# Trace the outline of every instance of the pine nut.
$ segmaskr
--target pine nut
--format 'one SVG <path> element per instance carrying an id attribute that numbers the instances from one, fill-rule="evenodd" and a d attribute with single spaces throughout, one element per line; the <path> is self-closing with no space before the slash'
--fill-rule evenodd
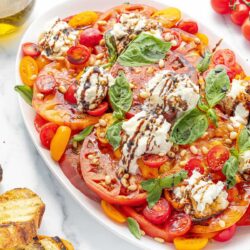
<path id="1" fill-rule="evenodd" d="M 100 164 L 99 163 L 99 159 L 95 158 L 91 161 L 91 164 L 96 165 Z"/>
<path id="2" fill-rule="evenodd" d="M 230 132 L 234 131 L 234 129 L 232 125 L 228 124 L 227 127 Z"/>
<path id="3" fill-rule="evenodd" d="M 202 149 L 201 149 L 203 154 L 207 154 L 209 150 L 208 151 L 207 147 L 203 146 Z"/>
<path id="4" fill-rule="evenodd" d="M 165 242 L 164 239 L 157 237 L 155 237 L 154 240 L 160 243 L 164 243 Z"/>
<path id="5" fill-rule="evenodd" d="M 59 92 L 63 94 L 66 93 L 67 90 L 66 89 L 63 85 L 60 85 L 58 88 Z"/>
<path id="6" fill-rule="evenodd" d="M 139 92 L 141 93 L 139 94 L 141 98 L 145 99 L 149 97 L 149 93 L 145 91 L 141 91 L 143 92 Z"/>
<path id="7" fill-rule="evenodd" d="M 122 177 L 121 182 L 124 187 L 128 187 L 128 183 L 127 179 L 123 178 Z"/>
<path id="8" fill-rule="evenodd" d="M 237 132 L 232 131 L 230 134 L 230 139 L 233 140 L 237 138 Z"/>
<path id="9" fill-rule="evenodd" d="M 135 184 L 133 184 L 129 186 L 128 189 L 128 190 L 133 191 L 137 190 L 137 185 Z"/>
<path id="10" fill-rule="evenodd" d="M 170 158 L 174 158 L 175 157 L 175 153 L 173 151 L 169 151 L 167 154 Z"/>
<path id="11" fill-rule="evenodd" d="M 135 86 L 133 83 L 130 83 L 130 87 L 132 90 Z"/>
<path id="12" fill-rule="evenodd" d="M 180 155 L 180 156 L 184 157 L 186 154 L 187 152 L 185 149 L 181 150 Z"/>
<path id="13" fill-rule="evenodd" d="M 177 41 L 176 40 L 172 40 L 171 42 L 172 46 L 177 46 Z"/>
<path id="14" fill-rule="evenodd" d="M 99 43 L 102 47 L 103 46 L 105 45 L 105 40 L 103 39 L 101 39 Z"/>
<path id="15" fill-rule="evenodd" d="M 187 161 L 180 161 L 179 165 L 181 166 L 185 166 L 187 163 Z"/>
<path id="16" fill-rule="evenodd" d="M 86 157 L 89 159 L 94 159 L 96 157 L 92 154 L 90 154 Z"/>
<path id="17" fill-rule="evenodd" d="M 164 35 L 164 40 L 167 41 L 171 41 L 173 38 L 172 34 L 169 32 Z"/>
<path id="18" fill-rule="evenodd" d="M 96 55 L 96 59 L 102 59 L 104 57 L 104 53 L 98 53 L 100 54 Z"/>
<path id="19" fill-rule="evenodd" d="M 106 25 L 107 23 L 108 22 L 104 20 L 101 20 L 97 21 L 97 24 L 100 25 Z"/>
<path id="20" fill-rule="evenodd" d="M 100 126 L 105 127 L 107 126 L 107 122 L 103 119 L 100 119 L 99 122 Z"/>
<path id="21" fill-rule="evenodd" d="M 197 36 L 194 40 L 194 41 L 198 46 L 201 42 L 201 41 Z"/>
<path id="22" fill-rule="evenodd" d="M 224 228 L 225 226 L 226 225 L 224 220 L 219 220 L 219 223 L 220 227 Z"/>
<path id="23" fill-rule="evenodd" d="M 39 93 L 35 96 L 40 100 L 42 100 L 44 98 L 44 94 L 40 93 Z"/>
<path id="24" fill-rule="evenodd" d="M 125 173 L 127 174 L 124 174 L 123 178 L 128 179 L 129 178 L 129 174 Z"/>
<path id="25" fill-rule="evenodd" d="M 141 73 L 141 69 L 140 68 L 136 68 L 135 71 L 135 73 Z"/>
<path id="26" fill-rule="evenodd" d="M 37 77 L 36 73 L 35 75 L 34 73 L 30 78 L 30 80 L 35 80 Z"/>
<path id="27" fill-rule="evenodd" d="M 104 132 L 102 132 L 98 135 L 102 138 L 105 138 L 106 133 Z"/>
<path id="28" fill-rule="evenodd" d="M 191 146 L 190 149 L 191 153 L 195 155 L 198 154 L 198 150 L 196 146 Z"/>
<path id="29" fill-rule="evenodd" d="M 226 138 L 225 143 L 230 144 L 232 143 L 232 140 L 231 139 L 227 139 Z"/>
<path id="30" fill-rule="evenodd" d="M 162 58 L 159 62 L 159 67 L 162 68 L 165 66 L 165 63 L 163 59 Z"/>
<path id="31" fill-rule="evenodd" d="M 95 65 L 98 66 L 101 64 L 101 60 L 96 60 Z"/>
<path id="32" fill-rule="evenodd" d="M 111 177 L 108 175 L 106 175 L 105 178 L 105 182 L 107 185 L 111 184 Z"/>
<path id="33" fill-rule="evenodd" d="M 95 57 L 96 56 L 91 55 L 89 61 L 88 62 L 90 66 L 93 66 L 94 65 L 96 60 Z"/>
<path id="34" fill-rule="evenodd" d="M 154 72 L 154 68 L 153 67 L 149 67 L 147 70 L 148 75 L 149 74 L 152 74 Z"/>

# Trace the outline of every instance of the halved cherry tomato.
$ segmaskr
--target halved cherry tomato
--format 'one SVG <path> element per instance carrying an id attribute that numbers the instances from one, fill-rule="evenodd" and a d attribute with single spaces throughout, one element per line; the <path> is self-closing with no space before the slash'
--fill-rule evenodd
<path id="1" fill-rule="evenodd" d="M 108 109 L 108 102 L 102 102 L 96 109 L 92 110 L 88 110 L 87 113 L 92 116 L 100 116 L 104 114 Z"/>
<path id="2" fill-rule="evenodd" d="M 208 238 L 181 238 L 179 237 L 174 239 L 174 243 L 176 250 L 202 250 L 208 243 Z"/>
<path id="3" fill-rule="evenodd" d="M 217 145 L 210 149 L 207 155 L 207 161 L 208 165 L 212 171 L 221 171 L 225 163 L 229 158 L 230 154 L 228 149 L 225 146 L 221 145 Z"/>
<path id="4" fill-rule="evenodd" d="M 38 114 L 36 114 L 34 121 L 34 125 L 38 133 L 39 132 L 40 132 L 42 126 L 46 124 L 47 122 L 48 124 L 48 121 L 44 119 Z"/>
<path id="5" fill-rule="evenodd" d="M 144 208 L 143 213 L 144 217 L 154 224 L 162 224 L 166 222 L 169 217 L 171 212 L 171 208 L 167 200 L 163 198 L 162 198 L 151 208 L 148 207 L 148 206 Z"/>
<path id="6" fill-rule="evenodd" d="M 236 62 L 236 58 L 234 52 L 229 49 L 220 49 L 215 52 L 212 58 L 213 63 L 216 65 L 222 64 L 230 68 L 234 66 Z"/>
<path id="7" fill-rule="evenodd" d="M 236 24 L 241 26 L 247 18 L 249 15 L 249 8 L 244 4 L 236 4 L 236 5 L 233 9 L 232 13 L 231 14 L 231 18 L 232 22 Z"/>
<path id="8" fill-rule="evenodd" d="M 74 27 L 75 28 L 82 26 L 86 26 L 91 25 L 96 22 L 96 21 L 98 18 L 98 14 L 96 12 L 90 11 L 85 11 L 83 12 L 82 12 L 73 16 L 72 17 L 68 22 L 70 26 Z"/>
<path id="9" fill-rule="evenodd" d="M 195 170 L 201 173 L 202 174 L 204 173 L 204 169 L 203 164 L 201 160 L 196 158 L 193 158 L 189 160 L 185 167 L 185 171 L 186 170 L 188 171 L 188 175 L 191 176 L 194 170 Z"/>
<path id="10" fill-rule="evenodd" d="M 231 10 L 230 5 L 230 0 L 211 0 L 211 3 L 212 7 L 217 13 L 222 14 L 226 14 L 230 13 Z"/>
<path id="11" fill-rule="evenodd" d="M 75 45 L 77 46 L 72 46 L 67 52 L 67 59 L 71 64 L 76 65 L 82 65 L 87 62 L 90 56 L 90 51 L 86 46 L 82 45 Z"/>
<path id="12" fill-rule="evenodd" d="M 242 26 L 241 31 L 242 29 L 242 33 L 246 39 L 250 41 L 250 15 L 245 21 Z"/>
<path id="13" fill-rule="evenodd" d="M 218 233 L 213 239 L 216 241 L 220 242 L 224 242 L 230 240 L 234 235 L 236 231 L 236 224 L 234 224 L 234 225 Z"/>
<path id="14" fill-rule="evenodd" d="M 114 206 L 103 200 L 101 202 L 101 206 L 106 215 L 114 221 L 118 223 L 125 223 L 126 221 L 126 217 L 114 207 Z"/>
<path id="15" fill-rule="evenodd" d="M 93 47 L 99 44 L 100 41 L 103 37 L 99 30 L 93 28 L 89 28 L 87 29 L 82 31 L 80 35 L 79 40 L 80 44 L 84 45 L 88 47 Z"/>
<path id="16" fill-rule="evenodd" d="M 49 122 L 42 126 L 40 132 L 40 139 L 41 143 L 45 148 L 49 149 L 50 147 L 51 142 L 59 126 L 56 124 Z"/>
<path id="17" fill-rule="evenodd" d="M 76 91 L 77 89 L 77 85 L 73 83 L 74 84 L 71 84 L 67 90 L 64 95 L 65 100 L 72 104 L 77 104 L 77 100 L 75 96 Z"/>
<path id="18" fill-rule="evenodd" d="M 142 159 L 145 165 L 146 165 L 152 168 L 158 168 L 165 163 L 168 159 L 168 157 L 166 156 L 162 156 L 151 154 L 147 154 L 143 156 Z"/>
<path id="19" fill-rule="evenodd" d="M 25 43 L 22 46 L 23 55 L 26 56 L 30 56 L 34 58 L 34 57 L 38 57 L 41 53 L 37 44 L 29 42 Z"/>
<path id="20" fill-rule="evenodd" d="M 239 192 L 237 188 L 235 187 L 230 188 L 228 191 L 227 189 L 228 197 L 228 201 L 231 202 L 232 202 L 238 199 Z"/>
<path id="21" fill-rule="evenodd" d="M 166 230 L 168 233 L 170 237 L 174 238 L 179 237 L 184 235 L 190 230 L 192 222 L 191 223 L 191 218 L 189 215 L 182 213 L 177 213 L 179 214 L 174 214 L 169 220 L 166 226 Z"/>
<path id="22" fill-rule="evenodd" d="M 141 172 L 141 176 L 142 174 L 143 178 L 148 179 L 156 178 L 160 175 L 159 174 L 158 168 L 152 168 L 148 166 L 143 163 L 142 159 L 139 159 L 137 162 L 139 166 Z"/>
<path id="23" fill-rule="evenodd" d="M 180 46 L 182 42 L 182 38 L 180 34 L 180 33 L 175 30 L 170 30 L 165 33 L 170 33 L 173 38 L 172 40 L 171 38 L 171 41 L 175 41 L 176 43 L 176 45 L 172 45 L 171 48 L 171 50 L 175 50 L 176 49 Z"/>
<path id="24" fill-rule="evenodd" d="M 192 20 L 182 20 L 177 24 L 177 28 L 178 28 L 191 34 L 196 34 L 198 31 L 198 26 L 197 22 L 196 22 Z"/>
<path id="25" fill-rule="evenodd" d="M 36 86 L 39 91 L 40 92 L 44 94 L 49 94 L 53 93 L 57 84 L 55 78 L 51 75 L 41 75 L 37 78 L 36 82 Z"/>

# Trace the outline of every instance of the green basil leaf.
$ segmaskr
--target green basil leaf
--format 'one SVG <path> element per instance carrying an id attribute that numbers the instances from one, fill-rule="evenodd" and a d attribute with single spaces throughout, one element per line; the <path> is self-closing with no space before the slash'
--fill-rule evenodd
<path id="1" fill-rule="evenodd" d="M 25 102 L 31 106 L 32 106 L 33 90 L 29 86 L 25 85 L 18 85 L 14 87 L 15 91 L 19 93 L 21 97 L 25 100 Z"/>
<path id="2" fill-rule="evenodd" d="M 109 58 L 109 63 L 114 64 L 116 62 L 118 55 L 116 43 L 115 38 L 111 31 L 111 30 L 106 32 L 104 37 L 106 46 L 108 50 Z"/>
<path id="3" fill-rule="evenodd" d="M 148 191 L 147 197 L 148 207 L 151 208 L 158 202 L 161 197 L 162 193 L 162 189 L 160 185 L 159 180 L 155 183 L 154 189 L 149 192 Z"/>
<path id="4" fill-rule="evenodd" d="M 197 66 L 197 70 L 201 73 L 206 72 L 204 71 L 208 70 L 212 55 L 212 53 L 208 51 L 205 54 L 204 58 L 199 62 Z"/>
<path id="5" fill-rule="evenodd" d="M 228 190 L 229 189 L 232 188 L 236 183 L 236 174 L 238 170 L 238 166 L 239 164 L 238 160 L 235 156 L 231 156 L 226 162 L 222 170 L 223 174 L 226 176 L 227 181 L 226 181 Z"/>
<path id="6" fill-rule="evenodd" d="M 201 97 L 198 102 L 198 108 L 203 111 L 206 112 L 210 109 L 209 108 L 201 99 Z"/>
<path id="7" fill-rule="evenodd" d="M 161 59 L 165 58 L 167 52 L 168 52 L 171 47 L 171 43 L 169 42 L 165 42 L 149 34 L 143 33 L 142 32 L 139 36 L 130 43 L 125 51 L 119 56 L 117 61 L 121 64 L 121 65 L 130 67 L 139 66 L 143 66 L 156 63 Z"/>
<path id="8" fill-rule="evenodd" d="M 189 144 L 195 141 L 199 138 L 204 134 L 208 127 L 208 120 L 205 114 L 198 109 L 196 108 L 195 108 L 189 111 L 188 111 L 181 116 L 175 123 L 173 127 L 171 132 L 170 139 L 173 143 L 180 145 L 184 145 Z"/>
<path id="9" fill-rule="evenodd" d="M 169 188 L 173 187 L 177 185 L 185 179 L 186 179 L 188 175 L 187 173 L 188 172 L 183 170 L 179 172 L 175 174 L 174 174 L 164 177 L 161 179 L 160 180 L 160 184 L 161 188 Z"/>
<path id="10" fill-rule="evenodd" d="M 141 231 L 139 225 L 137 221 L 131 217 L 128 217 L 127 219 L 128 227 L 130 231 L 135 237 L 135 238 L 140 239 L 141 239 L 142 233 L 141 235 Z"/>
<path id="11" fill-rule="evenodd" d="M 250 131 L 246 128 L 244 128 L 240 133 L 238 141 L 238 145 L 239 151 L 240 153 L 244 153 L 245 151 L 250 150 Z"/>
<path id="12" fill-rule="evenodd" d="M 225 96 L 230 87 L 230 81 L 226 71 L 223 67 L 218 67 L 210 71 L 205 80 L 206 82 L 205 91 L 206 95 L 206 99 L 208 103 L 211 108 L 213 107 L 221 101 Z"/>
<path id="13" fill-rule="evenodd" d="M 217 115 L 214 109 L 210 109 L 207 111 L 207 115 L 210 120 L 214 123 L 217 128 L 218 126 L 218 120 Z"/>
<path id="14" fill-rule="evenodd" d="M 76 135 L 74 135 L 73 140 L 74 141 L 79 142 L 84 140 L 93 130 L 94 126 L 89 126 L 87 127 L 78 134 Z"/>
<path id="15" fill-rule="evenodd" d="M 121 135 L 120 135 L 122 127 L 122 122 L 118 121 L 116 121 L 107 129 L 106 136 L 107 139 L 112 146 L 114 150 L 118 149 L 120 145 L 121 141 Z"/>
<path id="16" fill-rule="evenodd" d="M 239 157 L 239 153 L 237 149 L 235 148 L 231 148 L 230 151 L 231 155 L 235 156 L 238 160 Z"/>
<path id="17" fill-rule="evenodd" d="M 149 192 L 153 190 L 155 186 L 158 181 L 158 179 L 151 179 L 141 182 L 141 185 L 143 189 Z"/>
<path id="18" fill-rule="evenodd" d="M 115 112 L 115 116 L 117 119 L 121 119 L 124 117 L 124 113 L 128 112 L 132 104 L 133 98 L 132 91 L 131 91 L 129 83 L 126 78 L 124 72 L 120 72 L 119 76 L 115 79 L 115 83 L 109 88 L 109 93 L 108 91 L 110 102 L 112 107 Z"/>

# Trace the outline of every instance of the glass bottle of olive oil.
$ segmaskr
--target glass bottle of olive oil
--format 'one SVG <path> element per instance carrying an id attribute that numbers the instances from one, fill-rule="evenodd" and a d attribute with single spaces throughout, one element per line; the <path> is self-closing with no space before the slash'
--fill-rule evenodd
<path id="1" fill-rule="evenodd" d="M 0 37 L 4 36 L 17 30 L 26 20 L 30 14 L 35 2 L 35 0 L 0 0 Z"/>

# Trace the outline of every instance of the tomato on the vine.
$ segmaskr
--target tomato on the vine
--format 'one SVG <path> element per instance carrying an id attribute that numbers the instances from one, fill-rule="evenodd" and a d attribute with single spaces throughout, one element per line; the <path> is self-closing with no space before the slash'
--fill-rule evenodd
<path id="1" fill-rule="evenodd" d="M 246 39 L 250 41 L 250 15 L 245 21 L 242 26 L 242 33 Z"/>
<path id="2" fill-rule="evenodd" d="M 247 18 L 249 14 L 249 8 L 244 4 L 236 4 L 231 14 L 231 18 L 232 22 L 236 24 L 241 26 Z"/>
<path id="3" fill-rule="evenodd" d="M 220 14 L 226 14 L 230 13 L 231 10 L 230 5 L 230 0 L 211 0 L 211 3 L 212 7 L 214 10 L 215 11 Z"/>
<path id="4" fill-rule="evenodd" d="M 236 59 L 235 55 L 233 51 L 229 49 L 220 49 L 215 52 L 212 58 L 213 63 L 216 65 L 217 65 L 221 64 L 226 66 L 230 68 L 234 66 L 236 63 Z"/>

